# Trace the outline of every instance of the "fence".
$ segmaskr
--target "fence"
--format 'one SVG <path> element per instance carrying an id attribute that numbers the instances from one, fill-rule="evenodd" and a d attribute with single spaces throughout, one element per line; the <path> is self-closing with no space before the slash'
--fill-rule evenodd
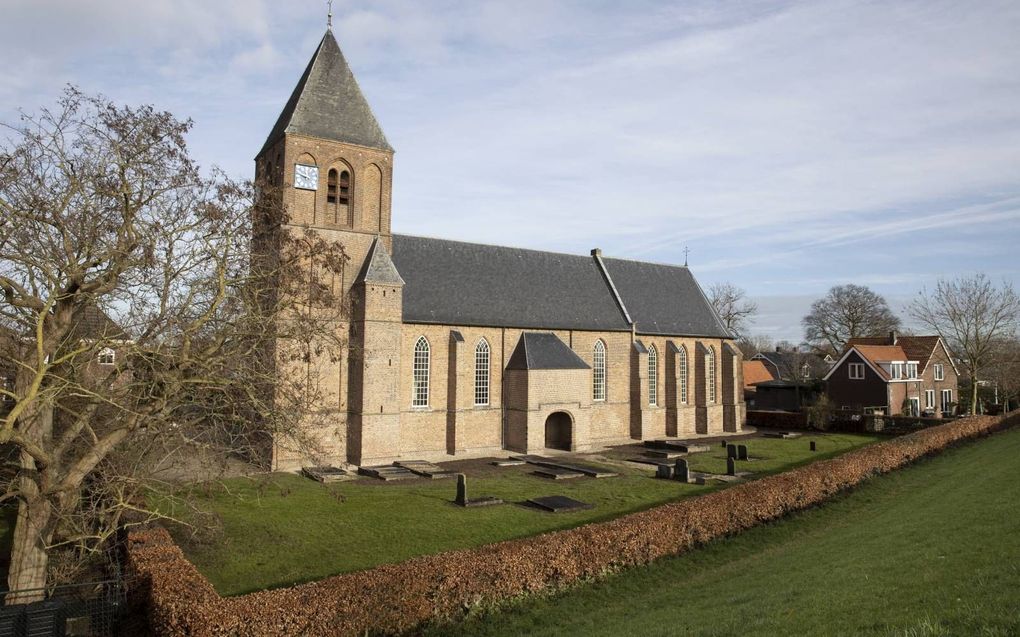
<path id="1" fill-rule="evenodd" d="M 122 578 L 108 580 L 58 586 L 50 589 L 40 589 L 0 592 L 0 633 L 1 637 L 113 637 L 125 606 L 127 585 Z M 20 604 L 19 600 L 37 599 L 40 593 L 46 596 L 46 600 Z"/>

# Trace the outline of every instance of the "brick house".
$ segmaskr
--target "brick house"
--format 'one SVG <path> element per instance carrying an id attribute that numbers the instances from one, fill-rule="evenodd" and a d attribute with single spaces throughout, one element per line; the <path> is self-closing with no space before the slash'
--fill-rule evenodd
<path id="1" fill-rule="evenodd" d="M 891 415 L 924 415 L 939 417 L 952 414 L 957 401 L 958 371 L 943 341 L 937 336 L 900 336 L 892 333 L 887 337 L 850 339 L 844 353 L 825 377 L 827 395 L 838 409 L 876 411 Z"/>
<path id="2" fill-rule="evenodd" d="M 292 470 L 316 461 L 365 465 L 409 458 L 436 460 L 555 448 L 576 451 L 656 437 L 720 433 L 740 429 L 745 418 L 740 354 L 688 268 L 604 257 L 598 249 L 584 256 L 394 234 L 391 230 L 391 193 L 394 152 L 375 118 L 331 32 L 327 31 L 256 159 L 256 177 L 281 185 L 289 216 L 286 231 L 314 227 L 320 236 L 342 243 L 352 262 L 339 283 L 352 302 L 351 320 L 336 327 L 348 336 L 348 352 L 322 365 L 320 383 L 332 389 L 322 412 L 308 419 L 305 433 L 322 447 L 315 458 L 285 437 L 274 440 L 270 461 L 273 469 Z M 280 361 L 277 374 L 304 373 Z"/>

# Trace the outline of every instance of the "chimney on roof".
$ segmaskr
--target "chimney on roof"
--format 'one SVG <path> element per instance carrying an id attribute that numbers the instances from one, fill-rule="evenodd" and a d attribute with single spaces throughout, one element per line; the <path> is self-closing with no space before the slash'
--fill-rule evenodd
<path id="1" fill-rule="evenodd" d="M 896 345 L 897 339 L 897 332 L 895 331 L 890 331 L 889 334 L 889 345 Z"/>
<path id="2" fill-rule="evenodd" d="M 602 254 L 602 250 L 599 248 L 593 248 L 591 251 L 591 256 L 601 258 Z"/>
<path id="3" fill-rule="evenodd" d="M 775 348 L 775 352 L 777 353 L 781 353 L 783 351 L 781 346 L 777 345 Z"/>

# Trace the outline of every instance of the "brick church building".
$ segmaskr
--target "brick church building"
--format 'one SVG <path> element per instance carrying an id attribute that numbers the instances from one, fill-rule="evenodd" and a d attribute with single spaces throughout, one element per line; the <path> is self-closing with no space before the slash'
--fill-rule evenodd
<path id="1" fill-rule="evenodd" d="M 336 327 L 348 336 L 346 354 L 320 371 L 331 405 L 307 424 L 322 450 L 314 459 L 283 438 L 273 442 L 272 468 L 285 471 L 314 463 L 380 464 L 399 459 L 439 460 L 551 449 L 578 451 L 658 437 L 722 433 L 741 429 L 745 414 L 740 353 L 687 267 L 609 258 L 596 249 L 585 256 L 395 234 L 390 231 L 394 152 L 362 93 L 331 31 L 327 31 L 256 159 L 256 175 L 282 185 L 290 229 L 314 228 L 319 235 L 341 243 L 353 261 L 342 277 L 342 289 L 352 301 L 350 320 Z"/>

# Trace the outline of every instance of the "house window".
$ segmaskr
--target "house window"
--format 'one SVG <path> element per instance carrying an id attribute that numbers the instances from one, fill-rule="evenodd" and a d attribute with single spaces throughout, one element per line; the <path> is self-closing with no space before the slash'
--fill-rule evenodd
<path id="1" fill-rule="evenodd" d="M 648 349 L 648 381 L 649 405 L 653 406 L 657 405 L 657 349 L 653 346 Z"/>
<path id="2" fill-rule="evenodd" d="M 941 411 L 948 414 L 951 410 L 951 405 L 953 401 L 952 389 L 945 389 L 941 391 Z"/>
<path id="3" fill-rule="evenodd" d="M 427 340 L 422 336 L 417 341 L 414 349 L 413 364 L 413 387 L 412 406 L 417 407 L 427 407 L 429 403 L 429 382 L 430 360 L 430 348 Z"/>
<path id="4" fill-rule="evenodd" d="M 101 365 L 114 365 L 116 356 L 115 351 L 111 348 L 103 348 L 98 355 L 98 363 Z"/>
<path id="5" fill-rule="evenodd" d="M 915 417 L 920 416 L 920 399 L 917 397 L 909 397 L 909 415 Z"/>
<path id="6" fill-rule="evenodd" d="M 681 345 L 678 356 L 679 358 L 678 364 L 680 377 L 679 380 L 679 386 L 680 402 L 683 404 L 687 404 L 688 400 L 688 369 L 687 352 L 685 347 Z"/>
<path id="7" fill-rule="evenodd" d="M 934 380 L 939 381 L 945 380 L 944 367 L 942 363 L 935 364 L 933 369 L 934 375 Z"/>
<path id="8" fill-rule="evenodd" d="M 598 401 L 602 401 L 606 400 L 606 347 L 602 340 L 597 340 L 594 346 L 593 353 L 593 400 Z"/>
<path id="9" fill-rule="evenodd" d="M 917 363 L 907 363 L 906 367 L 907 377 L 909 379 L 916 379 L 918 376 L 918 367 Z"/>
<path id="10" fill-rule="evenodd" d="M 475 352 L 475 381 L 474 404 L 477 406 L 489 405 L 490 373 L 490 349 L 487 341 L 483 338 L 476 347 Z"/>
<path id="11" fill-rule="evenodd" d="M 925 410 L 933 410 L 935 407 L 935 390 L 925 390 Z"/>
<path id="12" fill-rule="evenodd" d="M 706 363 L 707 389 L 707 401 L 710 403 L 715 403 L 717 399 L 716 374 L 716 361 L 714 348 L 710 347 L 706 355 Z"/>
<path id="13" fill-rule="evenodd" d="M 892 363 L 890 368 L 890 372 L 891 378 L 895 380 L 902 379 L 903 375 L 903 367 L 902 363 Z"/>
<path id="14" fill-rule="evenodd" d="M 859 380 L 864 379 L 865 375 L 864 370 L 864 363 L 850 363 L 848 366 L 849 378 L 853 380 Z"/>

